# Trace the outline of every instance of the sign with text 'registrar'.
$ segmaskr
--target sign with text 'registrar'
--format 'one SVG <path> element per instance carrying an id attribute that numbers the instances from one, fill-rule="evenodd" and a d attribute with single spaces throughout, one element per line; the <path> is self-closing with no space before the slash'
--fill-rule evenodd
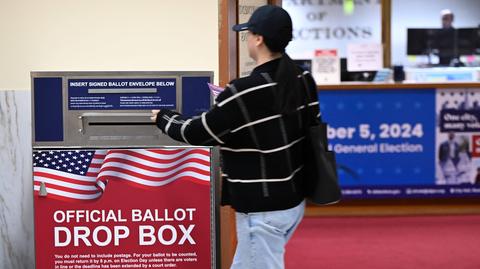
<path id="1" fill-rule="evenodd" d="M 68 79 L 68 109 L 73 110 L 117 110 L 158 109 L 162 108 L 171 109 L 176 109 L 176 78 L 169 78 L 165 79 Z"/>
<path id="2" fill-rule="evenodd" d="M 211 268 L 210 169 L 210 150 L 205 148 L 173 149 L 155 149 L 67 150 L 48 150 L 34 151 L 33 158 L 35 219 L 36 264 L 38 269 L 87 268 Z"/>

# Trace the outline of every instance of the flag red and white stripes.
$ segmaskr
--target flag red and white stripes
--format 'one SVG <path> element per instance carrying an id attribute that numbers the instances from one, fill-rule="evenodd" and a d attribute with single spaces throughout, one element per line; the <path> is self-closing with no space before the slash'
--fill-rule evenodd
<path id="1" fill-rule="evenodd" d="M 186 149 L 122 149 L 87 151 L 62 151 L 38 152 L 34 154 L 34 193 L 39 194 L 43 182 L 49 196 L 65 200 L 91 200 L 99 198 L 106 189 L 109 180 L 117 180 L 137 187 L 148 188 L 156 188 L 181 179 L 207 184 L 210 180 L 210 154 L 209 149 L 201 148 L 190 148 Z"/>

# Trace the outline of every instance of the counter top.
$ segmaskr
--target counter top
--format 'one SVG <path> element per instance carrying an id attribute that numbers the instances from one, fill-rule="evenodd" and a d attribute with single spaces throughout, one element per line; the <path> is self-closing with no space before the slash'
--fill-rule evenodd
<path id="1" fill-rule="evenodd" d="M 360 90 L 391 89 L 426 89 L 449 88 L 480 88 L 480 82 L 404 82 L 398 83 L 390 82 L 343 82 L 339 84 L 318 85 L 318 90 Z"/>

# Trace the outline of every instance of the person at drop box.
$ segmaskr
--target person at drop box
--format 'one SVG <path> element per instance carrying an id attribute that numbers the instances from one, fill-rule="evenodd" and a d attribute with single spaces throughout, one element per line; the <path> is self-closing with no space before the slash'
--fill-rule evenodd
<path id="1" fill-rule="evenodd" d="M 169 110 L 153 110 L 152 119 L 163 132 L 174 139 L 193 145 L 219 145 L 222 159 L 222 205 L 230 205 L 236 210 L 236 225 L 238 242 L 233 263 L 231 268 L 252 269 L 284 268 L 284 258 L 285 246 L 303 217 L 305 206 L 303 184 L 303 159 L 302 150 L 306 130 L 305 125 L 307 108 L 306 88 L 310 93 L 312 100 L 308 101 L 315 114 L 319 114 L 316 85 L 311 75 L 297 67 L 285 52 L 285 48 L 292 38 L 292 22 L 288 13 L 279 6 L 266 5 L 257 9 L 247 23 L 233 26 L 233 31 L 247 31 L 247 40 L 249 55 L 255 60 L 257 65 L 250 76 L 231 81 L 216 99 L 216 104 L 207 112 L 193 118 L 188 118 Z"/>

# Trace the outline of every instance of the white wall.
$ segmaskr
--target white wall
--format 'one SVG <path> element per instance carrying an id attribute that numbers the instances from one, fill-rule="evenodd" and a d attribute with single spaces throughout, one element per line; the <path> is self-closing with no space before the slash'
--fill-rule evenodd
<path id="1" fill-rule="evenodd" d="M 30 269 L 34 268 L 33 221 L 31 145 L 30 93 L 30 71 L 134 71 L 201 70 L 214 71 L 216 80 L 218 76 L 218 0 L 138 0 L 134 1 L 120 0 L 0 0 L 0 268 Z"/>
<path id="2" fill-rule="evenodd" d="M 30 71 L 148 71 L 187 70 L 191 71 L 202 70 L 215 71 L 215 80 L 218 76 L 218 0 L 188 0 L 184 1 L 172 0 L 83 0 L 79 1 L 65 0 L 0 0 L 0 90 L 30 89 Z"/>
<path id="3" fill-rule="evenodd" d="M 480 0 L 392 0 L 392 29 L 391 33 L 392 47 L 392 64 L 407 64 L 407 56 L 406 52 L 407 44 L 407 28 L 441 28 L 441 20 L 440 11 L 447 8 L 451 10 L 455 15 L 453 26 L 457 28 L 472 27 L 477 27 L 480 23 Z"/>

